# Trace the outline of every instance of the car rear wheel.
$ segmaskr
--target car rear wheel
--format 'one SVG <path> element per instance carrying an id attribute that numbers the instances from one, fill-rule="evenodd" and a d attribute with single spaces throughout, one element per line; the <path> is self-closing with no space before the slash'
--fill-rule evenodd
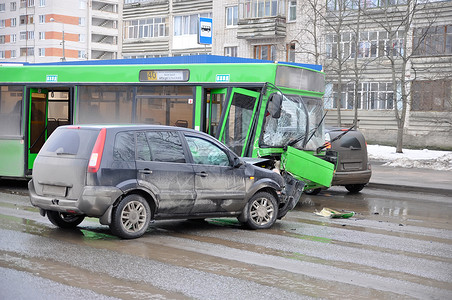
<path id="1" fill-rule="evenodd" d="M 117 236 L 128 239 L 137 238 L 143 235 L 147 229 L 149 225 L 151 217 L 151 214 L 149 205 L 145 199 L 139 195 L 133 194 L 127 196 L 119 202 L 118 206 L 113 210 L 112 219 L 110 226 L 111 231 Z"/>
<path id="2" fill-rule="evenodd" d="M 77 226 L 84 220 L 85 216 L 81 215 L 76 215 L 64 213 L 62 213 L 55 211 L 47 211 L 47 216 L 50 222 L 56 226 L 57 226 L 61 228 L 74 228 Z"/>
<path id="3" fill-rule="evenodd" d="M 246 223 L 251 229 L 266 229 L 271 227 L 275 223 L 277 216 L 277 210 L 278 206 L 276 200 L 274 196 L 267 192 L 259 192 L 252 197 L 245 208 L 245 212 L 248 217 Z"/>
<path id="4" fill-rule="evenodd" d="M 348 185 L 345 185 L 345 188 L 351 193 L 357 193 L 359 192 L 364 188 L 365 184 L 352 184 Z"/>
<path id="5" fill-rule="evenodd" d="M 304 193 L 308 195 L 316 195 L 320 193 L 321 189 L 322 188 L 317 188 L 315 189 L 308 189 L 304 190 Z"/>

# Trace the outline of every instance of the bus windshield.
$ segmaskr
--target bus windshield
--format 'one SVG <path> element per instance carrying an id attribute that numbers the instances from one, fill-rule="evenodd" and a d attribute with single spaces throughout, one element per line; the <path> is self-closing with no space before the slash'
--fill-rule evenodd
<path id="1" fill-rule="evenodd" d="M 307 97 L 302 97 L 298 95 L 282 95 L 281 111 L 278 116 L 273 116 L 267 111 L 264 125 L 263 144 L 268 147 L 275 147 L 280 148 L 289 145 L 299 149 L 310 150 L 315 150 L 324 143 L 323 130 L 323 125 L 319 124 L 322 118 L 323 112 L 322 102 L 318 99 Z"/>

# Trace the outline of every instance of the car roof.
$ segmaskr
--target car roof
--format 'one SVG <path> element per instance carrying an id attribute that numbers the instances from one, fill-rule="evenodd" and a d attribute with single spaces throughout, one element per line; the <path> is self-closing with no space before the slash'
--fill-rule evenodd
<path id="1" fill-rule="evenodd" d="M 191 132 L 200 133 L 200 131 L 194 130 L 195 129 L 174 126 L 162 125 L 138 124 L 76 124 L 72 125 L 59 126 L 61 128 L 74 129 L 100 129 L 104 128 L 109 129 L 115 129 L 138 130 L 148 130 L 152 129 L 169 130 L 174 130 Z"/>

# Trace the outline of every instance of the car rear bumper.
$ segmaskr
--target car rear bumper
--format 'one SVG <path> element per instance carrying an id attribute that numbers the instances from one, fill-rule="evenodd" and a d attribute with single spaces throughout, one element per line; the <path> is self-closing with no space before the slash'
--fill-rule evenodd
<path id="1" fill-rule="evenodd" d="M 73 200 L 58 196 L 46 195 L 38 195 L 35 190 L 33 180 L 30 180 L 28 184 L 29 193 L 31 204 L 41 209 L 54 211 L 65 212 L 76 214 L 80 214 L 95 217 L 99 217 L 103 215 L 108 208 L 110 206 L 122 195 L 122 191 L 115 187 L 105 187 L 89 186 L 85 187 L 79 199 Z"/>
<path id="2" fill-rule="evenodd" d="M 372 173 L 371 170 L 364 170 L 364 171 L 342 172 L 337 172 L 335 173 L 332 181 L 332 185 L 338 185 L 359 184 L 366 184 L 369 182 Z"/>

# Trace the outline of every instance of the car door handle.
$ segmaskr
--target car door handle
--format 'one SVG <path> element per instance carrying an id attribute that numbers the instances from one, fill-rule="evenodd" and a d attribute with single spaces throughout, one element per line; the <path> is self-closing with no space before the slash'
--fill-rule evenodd
<path id="1" fill-rule="evenodd" d="M 147 174 L 152 174 L 152 170 L 146 169 L 142 170 L 139 170 L 140 173 Z"/>
<path id="2" fill-rule="evenodd" d="M 207 173 L 203 171 L 204 172 L 196 172 L 196 175 L 202 177 L 206 177 L 209 175 Z"/>

